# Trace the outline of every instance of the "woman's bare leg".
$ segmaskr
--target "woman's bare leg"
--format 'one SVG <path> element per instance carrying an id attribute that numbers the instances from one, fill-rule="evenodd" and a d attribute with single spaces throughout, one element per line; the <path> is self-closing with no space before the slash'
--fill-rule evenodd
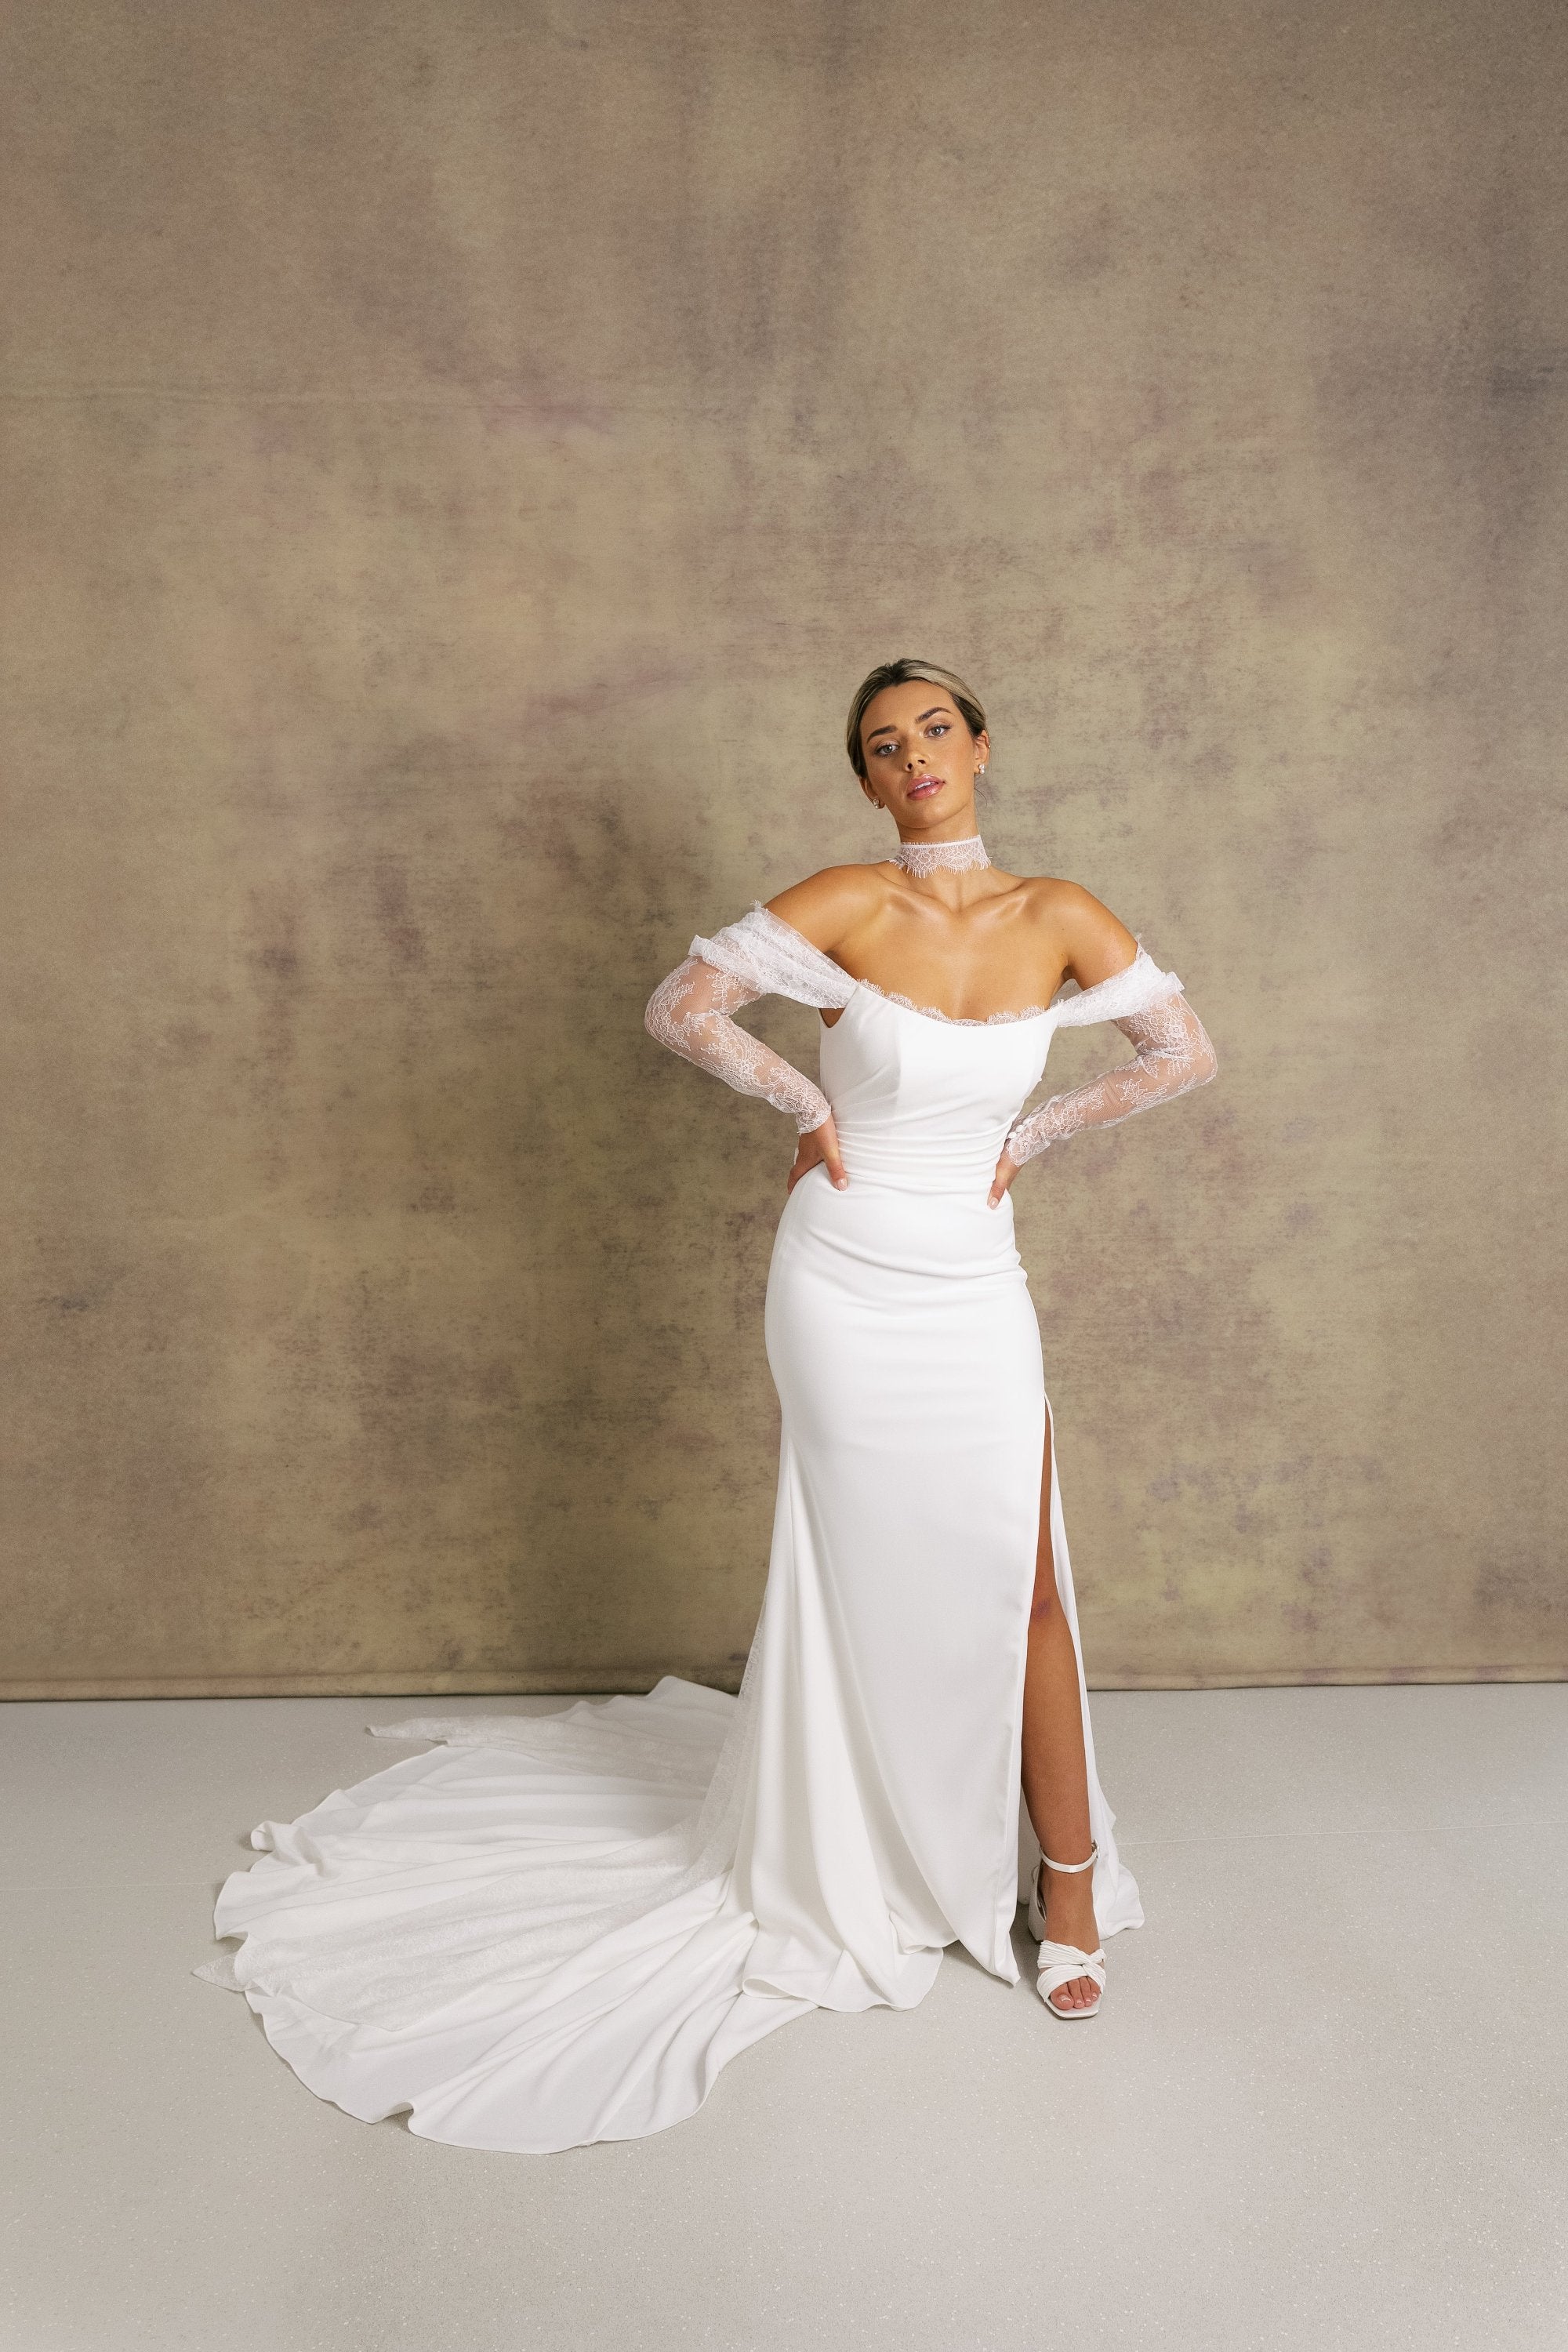
<path id="1" fill-rule="evenodd" d="M 1023 1715 L 1022 1776 L 1025 1801 L 1042 1851 L 1063 1863 L 1079 1862 L 1089 1856 L 1091 1842 L 1085 1753 L 1076 1654 L 1070 1631 L 1058 1596 L 1050 1534 L 1050 1432 L 1048 1405 L 1035 1586 L 1029 1623 Z M 1043 1870 L 1047 1937 L 1091 1954 L 1099 1947 L 1089 1871 L 1066 1874 Z M 1072 1980 L 1052 1996 L 1062 2008 L 1093 2006 L 1100 1989 L 1086 1976 Z"/>

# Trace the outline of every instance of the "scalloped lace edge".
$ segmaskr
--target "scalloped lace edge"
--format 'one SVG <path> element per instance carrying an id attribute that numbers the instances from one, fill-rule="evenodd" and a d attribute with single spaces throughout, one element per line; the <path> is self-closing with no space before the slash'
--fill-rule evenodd
<path id="1" fill-rule="evenodd" d="M 1141 932 L 1135 932 L 1135 955 L 1131 965 L 1085 990 L 1063 987 L 1047 1004 L 999 1012 L 986 1016 L 953 1016 L 919 1003 L 904 993 L 847 972 L 786 919 L 777 915 L 760 899 L 752 898 L 749 915 L 761 919 L 765 933 L 770 928 L 784 936 L 793 950 L 852 992 L 857 987 L 942 1025 L 976 1027 L 1007 1025 L 1039 1018 L 1049 1013 L 1065 1013 L 1081 999 L 1112 988 L 1146 955 Z M 840 1003 L 836 995 L 826 1009 L 842 1009 L 848 1000 L 847 995 Z M 763 983 L 763 992 L 780 984 L 771 974 Z M 712 942 L 693 940 L 692 950 L 699 953 Z"/>
<path id="2" fill-rule="evenodd" d="M 1053 1008 L 1049 1005 L 1033 1006 L 1016 1011 L 1003 1011 L 985 1016 L 966 1017 L 948 1015 L 935 1008 L 920 1004 L 901 992 L 882 988 L 868 980 L 859 978 L 855 984 L 887 1001 L 945 1025 L 964 1026 L 990 1026 L 1014 1024 L 1039 1017 Z"/>

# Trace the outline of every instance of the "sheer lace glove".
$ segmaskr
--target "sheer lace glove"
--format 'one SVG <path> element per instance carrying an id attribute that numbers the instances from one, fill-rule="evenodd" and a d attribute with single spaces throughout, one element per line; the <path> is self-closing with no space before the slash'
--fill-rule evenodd
<path id="1" fill-rule="evenodd" d="M 1018 1167 L 1085 1128 L 1110 1126 L 1157 1103 L 1173 1098 L 1206 1082 L 1216 1073 L 1216 1058 L 1207 1034 L 1184 996 L 1178 993 L 1163 1003 L 1117 1019 L 1114 1024 L 1133 1043 L 1134 1058 L 1095 1079 L 1052 1098 L 1016 1122 L 1005 1139 L 1005 1152 Z"/>
<path id="2" fill-rule="evenodd" d="M 645 1012 L 645 1026 L 652 1036 L 688 1061 L 712 1073 L 735 1090 L 764 1099 L 794 1118 L 799 1134 L 806 1134 L 831 1117 L 828 1100 L 816 1086 L 773 1050 L 739 1026 L 731 1016 L 735 1011 L 772 992 L 756 978 L 745 979 L 690 954 L 655 989 Z"/>
<path id="3" fill-rule="evenodd" d="M 749 911 L 710 937 L 694 936 L 686 960 L 660 983 L 646 1007 L 645 1025 L 654 1038 L 739 1091 L 761 1097 L 795 1118 L 799 1135 L 809 1134 L 831 1117 L 830 1104 L 818 1087 L 729 1017 L 737 1010 L 772 992 L 817 1009 L 847 1005 L 857 983 L 809 940 L 756 900 Z"/>

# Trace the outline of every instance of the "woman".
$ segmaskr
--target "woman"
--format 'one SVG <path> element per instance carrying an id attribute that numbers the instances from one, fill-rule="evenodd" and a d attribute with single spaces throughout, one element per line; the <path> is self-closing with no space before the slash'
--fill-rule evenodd
<path id="1" fill-rule="evenodd" d="M 909 659 L 874 670 L 854 698 L 847 748 L 864 793 L 896 823 L 899 849 L 883 864 L 826 869 L 704 940 L 653 993 L 646 1023 L 673 1050 L 794 1117 L 799 1140 L 770 1268 L 764 1336 L 784 1418 L 768 1587 L 738 1701 L 668 1676 L 649 1694 L 542 1717 L 429 1719 L 389 1728 L 443 1745 L 335 1796 L 294 1824 L 254 1832 L 265 1859 L 225 1885 L 216 1925 L 245 1948 L 207 1973 L 243 1988 L 273 2042 L 311 2087 L 366 2120 L 407 2107 L 413 2131 L 467 2146 L 537 2151 L 652 2132 L 694 2111 L 728 2057 L 808 2007 L 914 2006 L 955 1939 L 1005 1982 L 1017 1980 L 1011 1943 L 1022 1850 L 1041 1996 L 1058 2019 L 1095 2015 L 1105 1981 L 1102 1938 L 1142 1919 L 1096 1776 L 1037 1328 L 1012 1233 L 1010 1189 L 1020 1168 L 1051 1144 L 1203 1083 L 1215 1059 L 1180 985 L 1087 890 L 993 868 L 978 835 L 973 796 L 990 753 L 984 710 L 952 673 Z M 1058 1026 L 1114 1020 L 1136 1047 L 1132 1061 L 1022 1116 Z M 773 991 L 821 1008 L 821 1088 L 733 1023 L 734 1010 Z"/>

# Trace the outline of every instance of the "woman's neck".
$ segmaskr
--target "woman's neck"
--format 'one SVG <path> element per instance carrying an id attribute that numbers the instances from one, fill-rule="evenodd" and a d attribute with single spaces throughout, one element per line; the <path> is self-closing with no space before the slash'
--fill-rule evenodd
<path id="1" fill-rule="evenodd" d="M 978 832 L 949 839 L 933 839 L 925 836 L 901 838 L 893 860 L 913 879 L 918 880 L 938 873 L 958 873 L 987 867 L 992 864 Z"/>

